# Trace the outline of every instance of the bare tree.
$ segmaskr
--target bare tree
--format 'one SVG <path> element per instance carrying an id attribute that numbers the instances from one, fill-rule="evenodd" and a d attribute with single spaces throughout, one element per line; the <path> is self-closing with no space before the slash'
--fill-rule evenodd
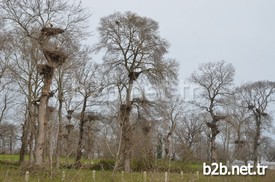
<path id="1" fill-rule="evenodd" d="M 175 132 L 177 139 L 178 142 L 180 143 L 182 152 L 181 153 L 183 158 L 188 159 L 195 155 L 196 149 L 196 144 L 201 145 L 200 141 L 203 136 L 202 135 L 203 125 L 204 123 L 199 114 L 193 112 L 184 114 L 183 118 L 178 122 L 178 127 L 177 127 Z"/>
<path id="2" fill-rule="evenodd" d="M 70 104 L 68 104 L 73 98 L 72 94 L 76 92 L 75 87 L 77 87 L 77 82 L 74 82 L 74 77 L 77 72 L 82 69 L 84 63 L 90 59 L 89 57 L 91 53 L 89 47 L 83 46 L 75 42 L 72 46 L 70 42 L 63 41 L 62 44 L 70 48 L 65 52 L 71 52 L 67 60 L 62 66 L 57 68 L 57 73 L 55 76 L 55 81 L 53 84 L 55 85 L 57 94 L 56 93 L 56 98 L 58 101 L 58 131 L 56 145 L 56 151 L 54 156 L 56 164 L 56 167 L 59 167 L 59 158 L 62 153 L 62 149 L 63 129 L 62 131 L 63 125 L 63 120 L 64 102 L 67 107 L 66 110 L 69 111 L 67 117 L 71 118 L 70 114 L 71 108 Z M 70 136 L 68 134 L 67 139 L 69 140 Z M 66 127 L 70 130 L 70 126 Z"/>
<path id="3" fill-rule="evenodd" d="M 44 125 L 46 124 L 45 119 L 46 110 L 48 101 L 52 94 L 51 93 L 50 88 L 53 77 L 54 70 L 63 63 L 64 63 L 65 59 L 69 57 L 69 53 L 65 53 L 62 49 L 62 39 L 72 42 L 82 40 L 85 32 L 83 30 L 85 21 L 88 17 L 88 14 L 81 8 L 80 3 L 76 4 L 68 4 L 68 2 L 60 1 L 34 0 L 30 1 L 2 0 L 0 6 L 1 16 L 10 23 L 10 30 L 16 32 L 22 32 L 27 37 L 35 41 L 39 45 L 39 49 L 46 59 L 47 64 L 38 64 L 37 67 L 39 73 L 43 75 L 43 79 L 44 83 L 39 101 L 39 106 L 38 127 L 36 141 L 35 163 L 40 166 L 43 162 L 42 157 L 44 143 L 45 129 Z M 53 27 L 53 23 L 61 27 L 57 28 Z M 61 36 L 60 36 L 64 31 L 68 32 Z"/>
<path id="4" fill-rule="evenodd" d="M 165 159 L 172 159 L 173 157 L 172 145 L 171 141 L 173 136 L 175 133 L 178 124 L 183 118 L 184 113 L 183 102 L 179 96 L 172 96 L 163 101 L 160 101 L 157 105 L 159 112 L 159 117 L 161 117 L 163 128 L 162 126 L 163 132 L 164 154 Z"/>
<path id="5" fill-rule="evenodd" d="M 235 144 L 235 147 L 233 155 L 233 159 L 242 160 L 246 162 L 249 158 L 247 150 L 248 150 L 249 139 L 247 139 L 246 134 L 251 124 L 250 122 L 252 118 L 250 113 L 246 106 L 246 103 L 244 102 L 243 101 L 238 93 L 235 93 L 233 97 L 229 98 L 227 101 L 227 106 L 225 110 L 226 110 L 227 115 L 226 122 L 230 124 L 233 128 L 234 135 L 234 139 L 233 143 Z"/>
<path id="6" fill-rule="evenodd" d="M 100 41 L 96 46 L 98 50 L 105 50 L 104 65 L 109 74 L 110 77 L 115 78 L 119 73 L 121 77 L 115 83 L 119 84 L 121 100 L 120 109 L 120 121 L 122 132 L 122 147 L 120 153 L 122 164 L 126 173 L 131 170 L 130 162 L 131 158 L 131 150 L 132 146 L 131 139 L 131 135 L 133 128 L 130 118 L 132 107 L 132 97 L 134 86 L 138 81 L 146 80 L 152 84 L 163 88 L 173 84 L 177 76 L 176 72 L 177 68 L 177 64 L 174 60 L 166 59 L 164 57 L 168 50 L 168 42 L 160 37 L 158 31 L 158 23 L 151 19 L 146 17 L 141 17 L 134 13 L 130 12 L 124 13 L 115 13 L 101 19 L 100 24 L 98 29 L 100 37 Z M 117 162 L 116 168 L 121 165 Z"/>
<path id="7" fill-rule="evenodd" d="M 82 155 L 83 146 L 84 138 L 85 130 L 84 132 L 85 127 L 85 123 L 89 122 L 93 122 L 100 119 L 100 116 L 94 111 L 88 111 L 89 107 L 97 105 L 96 98 L 98 98 L 101 94 L 105 86 L 104 80 L 104 76 L 100 70 L 100 66 L 97 64 L 85 63 L 87 64 L 83 64 L 81 69 L 77 72 L 76 77 L 78 84 L 77 92 L 80 93 L 81 97 L 83 98 L 82 103 L 82 107 L 79 116 L 79 137 L 77 151 L 75 164 L 76 166 L 80 166 L 80 162 Z M 89 99 L 93 98 L 93 100 Z"/>
<path id="8" fill-rule="evenodd" d="M 216 148 L 215 143 L 216 137 L 219 132 L 218 125 L 218 121 L 225 119 L 225 116 L 220 114 L 219 106 L 222 104 L 225 98 L 229 93 L 229 89 L 233 82 L 233 78 L 235 73 L 235 69 L 233 68 L 232 64 L 228 64 L 223 61 L 217 62 L 211 62 L 199 65 L 198 71 L 193 72 L 189 80 L 189 81 L 199 86 L 201 90 L 200 98 L 203 100 L 199 101 L 194 101 L 194 104 L 204 109 L 210 114 L 212 121 L 206 122 L 207 126 L 211 129 L 210 142 L 210 161 L 213 162 L 217 161 Z"/>
<path id="9" fill-rule="evenodd" d="M 11 54 L 11 46 L 7 43 L 13 40 L 10 34 L 11 33 L 6 32 L 5 27 L 5 20 L 0 17 L 0 42 L 0 88 L 1 98 L 3 101 L 0 105 L 0 125 L 3 120 L 6 112 L 7 112 L 9 106 L 10 99 L 9 94 L 6 87 L 11 83 L 10 79 L 9 78 L 7 70 L 8 70 L 8 65 L 7 67 Z"/>
<path id="10" fill-rule="evenodd" d="M 275 92 L 275 83 L 270 81 L 256 81 L 258 82 L 249 83 L 245 84 L 238 88 L 238 94 L 240 94 L 241 98 L 245 103 L 246 104 L 246 108 L 249 110 L 252 115 L 254 119 L 254 127 L 253 148 L 253 156 L 254 166 L 256 166 L 259 158 L 259 148 L 262 131 L 268 122 L 271 118 L 269 114 L 268 113 L 268 107 L 274 99 L 273 97 Z"/>
<path id="11" fill-rule="evenodd" d="M 264 156 L 266 160 L 272 162 L 270 161 L 275 161 L 275 142 L 273 138 L 269 137 L 263 137 L 261 141 L 262 141 L 261 150 L 263 154 L 263 158 Z"/>
<path id="12" fill-rule="evenodd" d="M 13 124 L 5 123 L 1 123 L 0 126 L 0 132 L 1 146 L 1 153 L 8 153 L 12 154 L 13 152 L 13 150 L 16 144 L 17 138 L 17 130 L 15 125 Z"/>
<path id="13" fill-rule="evenodd" d="M 29 160 L 32 161 L 33 159 L 33 141 L 35 133 L 37 109 L 38 104 L 36 102 L 38 99 L 38 93 L 40 89 L 41 78 L 39 78 L 36 68 L 37 63 L 42 60 L 42 56 L 37 48 L 37 45 L 34 40 L 26 38 L 21 32 L 13 36 L 13 40 L 8 44 L 12 45 L 14 50 L 16 50 L 12 55 L 7 65 L 10 79 L 12 79 L 13 87 L 13 91 L 20 95 L 16 98 L 25 98 L 21 102 L 17 99 L 21 107 L 25 108 L 25 116 L 21 119 L 23 120 L 22 127 L 21 147 L 20 152 L 20 160 L 19 158 L 20 165 L 24 160 L 24 158 L 27 147 L 29 144 Z"/>

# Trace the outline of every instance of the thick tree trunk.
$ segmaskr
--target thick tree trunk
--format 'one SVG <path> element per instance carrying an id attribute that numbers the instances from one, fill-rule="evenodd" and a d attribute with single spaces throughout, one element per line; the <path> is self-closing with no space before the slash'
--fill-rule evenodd
<path id="1" fill-rule="evenodd" d="M 211 131 L 210 144 L 210 161 L 213 162 L 217 162 L 217 157 L 216 146 L 216 142 L 215 144 L 216 137 L 219 131 L 218 130 L 216 122 L 212 122 L 212 127 L 210 127 Z"/>
<path id="2" fill-rule="evenodd" d="M 47 67 L 47 69 L 44 73 L 44 85 L 42 89 L 42 94 L 40 98 L 39 108 L 38 113 L 38 127 L 37 136 L 36 140 L 37 140 L 35 148 L 35 165 L 41 166 L 43 163 L 43 153 L 45 145 L 45 126 L 47 125 L 46 120 L 46 111 L 48 104 L 48 100 L 49 96 L 50 88 L 52 81 L 53 77 L 54 69 L 53 67 Z"/>
<path id="3" fill-rule="evenodd" d="M 127 108 L 125 108 L 125 110 L 123 113 L 123 121 L 124 121 L 122 125 L 122 157 L 123 167 L 125 172 L 130 172 L 131 170 L 131 152 L 132 148 L 131 137 L 132 127 L 130 123 L 129 119 L 131 108 L 129 107 Z"/>
<path id="4" fill-rule="evenodd" d="M 22 127 L 23 133 L 22 131 L 21 144 L 19 160 L 19 164 L 21 164 L 24 162 L 25 158 L 26 151 L 28 143 L 28 135 L 30 134 L 31 130 L 31 123 L 33 118 L 32 105 L 32 95 L 33 97 L 32 91 L 31 78 L 32 78 L 30 73 L 28 81 L 28 100 L 27 104 L 28 104 L 26 109 L 26 113 L 25 120 Z"/>
<path id="5" fill-rule="evenodd" d="M 126 104 L 121 104 L 120 107 L 120 115 L 119 120 L 120 118 L 121 134 L 121 145 L 116 161 L 114 169 L 114 171 L 116 171 L 122 167 L 123 168 L 125 172 L 131 172 L 131 163 L 132 147 L 132 143 L 131 138 L 133 127 L 130 121 L 130 115 L 132 107 L 131 98 L 132 89 L 133 85 L 133 80 L 129 80 L 129 85 L 127 91 L 126 100 Z"/>
<path id="6" fill-rule="evenodd" d="M 164 141 L 164 151 L 165 157 L 164 155 L 165 159 L 170 159 L 172 157 L 171 152 L 172 154 L 171 149 L 171 142 L 170 141 L 171 137 L 171 133 L 169 132 L 165 138 Z"/>
<path id="7" fill-rule="evenodd" d="M 131 98 L 132 91 L 133 85 L 133 81 L 131 78 L 129 81 L 129 85 L 127 91 L 126 99 L 126 103 L 125 105 L 121 105 L 121 114 L 122 132 L 122 160 L 125 173 L 126 172 L 131 172 L 131 163 L 132 145 L 131 141 L 132 129 L 133 131 L 132 125 L 130 121 L 130 115 L 132 107 Z"/>
<path id="8" fill-rule="evenodd" d="M 253 148 L 253 155 L 254 169 L 259 161 L 257 160 L 259 160 L 258 157 L 259 153 L 258 155 L 258 151 L 260 136 L 260 132 L 261 132 L 260 130 L 261 120 L 260 117 L 256 118 L 256 130 L 254 139 Z"/>
<path id="9" fill-rule="evenodd" d="M 212 162 L 216 162 L 217 161 L 216 148 L 215 139 L 217 138 L 212 136 L 210 140 L 210 161 Z"/>

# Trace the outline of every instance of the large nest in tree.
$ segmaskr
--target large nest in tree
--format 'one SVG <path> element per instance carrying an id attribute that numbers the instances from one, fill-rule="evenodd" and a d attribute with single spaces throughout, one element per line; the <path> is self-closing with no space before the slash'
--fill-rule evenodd
<path id="1" fill-rule="evenodd" d="M 93 121 L 102 119 L 101 118 L 101 116 L 99 114 L 95 113 L 89 113 L 87 114 L 85 119 L 88 121 Z"/>
<path id="2" fill-rule="evenodd" d="M 53 67 L 47 64 L 37 64 L 36 68 L 37 66 L 37 72 L 41 75 L 49 75 L 53 74 Z"/>
<path id="3" fill-rule="evenodd" d="M 128 75 L 128 76 L 130 79 L 131 80 L 136 80 L 142 72 L 142 71 L 138 72 L 130 72 Z"/>
<path id="4" fill-rule="evenodd" d="M 66 115 L 67 119 L 70 120 L 71 120 L 72 116 L 73 115 Z"/>
<path id="5" fill-rule="evenodd" d="M 60 28 L 45 27 L 44 26 L 41 30 L 41 33 L 46 36 L 54 36 L 60 34 L 64 32 L 64 30 Z"/>
<path id="6" fill-rule="evenodd" d="M 216 122 L 220 120 L 222 120 L 226 118 L 226 116 L 216 115 L 214 115 L 213 118 L 214 121 Z"/>
<path id="7" fill-rule="evenodd" d="M 56 67 L 63 64 L 67 58 L 67 55 L 63 52 L 57 50 L 53 50 L 45 49 L 43 51 L 45 56 L 47 59 L 50 65 L 53 65 L 51 66 Z"/>
<path id="8" fill-rule="evenodd" d="M 217 127 L 216 123 L 211 122 L 207 122 L 206 125 L 210 128 L 216 128 Z"/>
<path id="9" fill-rule="evenodd" d="M 68 124 L 65 126 L 68 131 L 72 131 L 70 130 L 74 129 L 74 125 L 70 124 Z"/>
<path id="10" fill-rule="evenodd" d="M 121 104 L 120 107 L 120 112 L 131 111 L 132 107 L 130 106 L 125 105 L 127 104 Z"/>

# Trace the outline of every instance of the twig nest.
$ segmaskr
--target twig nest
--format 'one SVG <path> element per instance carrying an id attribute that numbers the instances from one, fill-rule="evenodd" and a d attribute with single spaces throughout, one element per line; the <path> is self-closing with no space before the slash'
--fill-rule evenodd
<path id="1" fill-rule="evenodd" d="M 55 67 L 55 68 L 63 64 L 67 58 L 67 56 L 64 52 L 56 50 L 43 49 L 44 54 L 50 66 Z"/>
<path id="2" fill-rule="evenodd" d="M 70 130 L 74 129 L 74 125 L 70 124 L 68 124 L 65 126 L 68 131 L 72 131 Z"/>
<path id="3" fill-rule="evenodd" d="M 53 67 L 47 64 L 37 64 L 36 68 L 37 66 L 37 71 L 40 75 L 49 76 L 47 75 L 52 75 L 54 70 L 53 71 Z"/>
<path id="4" fill-rule="evenodd" d="M 61 34 L 65 31 L 63 29 L 59 28 L 47 27 L 43 27 L 41 30 L 42 35 L 47 36 L 54 36 L 60 34 Z"/>

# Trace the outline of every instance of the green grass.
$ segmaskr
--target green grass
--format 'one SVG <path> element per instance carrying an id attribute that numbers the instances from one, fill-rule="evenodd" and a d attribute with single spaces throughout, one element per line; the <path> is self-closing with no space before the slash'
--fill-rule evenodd
<path id="1" fill-rule="evenodd" d="M 178 172 L 169 173 L 168 176 L 169 182 L 188 182 L 192 181 L 203 182 L 261 182 L 275 182 L 275 170 L 269 170 L 265 176 L 202 176 L 201 164 L 189 164 L 188 168 L 192 168 L 193 170 L 184 173 L 183 176 Z M 62 171 L 66 173 L 64 181 L 69 182 L 93 182 L 93 170 L 85 169 L 66 169 L 68 168 L 59 169 L 51 168 L 51 169 L 36 171 L 30 171 L 29 182 L 61 182 L 62 176 Z M 22 171 L 17 163 L 18 157 L 17 155 L 0 155 L 0 182 L 25 182 L 25 175 Z M 114 174 L 110 171 L 101 171 L 99 170 L 95 172 L 95 182 L 122 182 L 124 179 L 124 182 L 144 182 L 143 172 L 139 172 L 125 173 L 123 176 L 122 173 L 116 173 Z M 156 171 L 154 172 L 147 172 L 147 182 L 164 182 L 165 176 L 165 172 L 161 171 Z M 177 162 L 171 162 L 170 165 L 174 167 L 183 167 Z M 165 164 L 161 161 L 157 161 L 160 166 Z M 200 175 L 195 174 L 198 170 Z"/>
<path id="2" fill-rule="evenodd" d="M 4 161 L 17 162 L 19 161 L 19 155 L 5 154 L 0 154 L 0 161 Z M 27 159 L 25 160 L 28 160 L 28 156 L 24 157 Z"/>

